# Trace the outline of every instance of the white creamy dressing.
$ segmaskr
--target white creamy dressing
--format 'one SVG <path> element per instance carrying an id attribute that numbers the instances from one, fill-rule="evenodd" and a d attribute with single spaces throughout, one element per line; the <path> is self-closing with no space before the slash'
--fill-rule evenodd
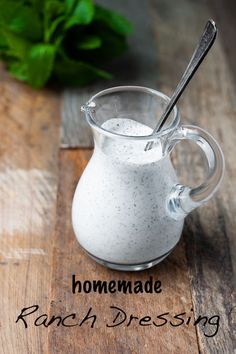
<path id="1" fill-rule="evenodd" d="M 138 264 L 150 261 L 162 256 L 173 248 L 179 240 L 182 231 L 183 221 L 176 221 L 170 217 L 167 207 L 167 200 L 172 188 L 177 182 L 177 177 L 168 156 L 162 158 L 161 143 L 157 144 L 150 151 L 144 152 L 146 141 L 138 141 L 107 137 L 103 135 L 103 141 L 95 149 L 94 153 L 78 184 L 73 201 L 72 216 L 74 230 L 78 240 L 84 249 L 94 256 L 106 261 L 121 264 Z M 151 128 L 133 120 L 113 118 L 107 121 L 101 126 L 105 129 L 123 135 L 136 136 L 149 135 L 153 132 Z"/>

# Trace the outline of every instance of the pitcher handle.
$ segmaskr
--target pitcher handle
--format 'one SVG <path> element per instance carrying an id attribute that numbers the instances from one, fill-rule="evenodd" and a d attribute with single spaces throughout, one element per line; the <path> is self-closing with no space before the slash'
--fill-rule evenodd
<path id="1" fill-rule="evenodd" d="M 168 200 L 168 207 L 171 214 L 174 219 L 180 219 L 184 217 L 194 209 L 208 201 L 214 194 L 218 188 L 222 180 L 224 172 L 224 157 L 221 148 L 213 137 L 206 131 L 196 126 L 188 125 L 183 125 L 177 129 L 168 141 L 167 148 L 169 152 L 176 144 L 182 140 L 192 140 L 204 151 L 208 164 L 208 176 L 205 182 L 198 186 L 193 188 L 178 184 L 173 187 Z"/>

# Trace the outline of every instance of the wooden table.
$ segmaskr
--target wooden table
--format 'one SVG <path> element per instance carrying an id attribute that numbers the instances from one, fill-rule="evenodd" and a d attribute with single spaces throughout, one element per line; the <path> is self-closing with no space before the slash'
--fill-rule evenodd
<path id="1" fill-rule="evenodd" d="M 138 26 L 131 40 L 131 51 L 114 65 L 119 78 L 112 82 L 102 82 L 83 90 L 66 90 L 62 93 L 49 90 L 35 91 L 12 79 L 1 68 L 0 97 L 0 282 L 0 354 L 25 353 L 39 354 L 44 353 L 125 353 L 155 354 L 176 353 L 221 353 L 232 354 L 236 352 L 236 299 L 234 286 L 236 277 L 236 199 L 235 195 L 236 183 L 236 104 L 235 33 L 235 6 L 232 1 L 222 1 L 155 0 L 140 2 L 137 9 L 137 1 L 120 1 L 119 5 L 114 2 L 113 7 L 120 7 Z M 115 272 L 98 265 L 84 254 L 76 240 L 71 227 L 71 201 L 77 182 L 91 155 L 91 136 L 80 115 L 79 106 L 91 93 L 116 84 L 139 84 L 156 88 L 168 94 L 172 92 L 183 70 L 206 21 L 210 17 L 215 18 L 220 28 L 220 34 L 214 47 L 184 95 L 179 105 L 184 123 L 196 124 L 208 130 L 221 143 L 226 159 L 226 169 L 224 181 L 218 193 L 210 202 L 187 217 L 183 236 L 174 253 L 158 266 L 142 273 L 129 273 Z M 161 281 L 163 291 L 158 294 L 73 294 L 71 286 L 73 273 L 79 281 L 91 280 L 140 280 L 144 282 L 150 278 Z M 194 184 L 202 178 L 202 159 L 192 146 L 181 144 L 174 154 L 174 161 L 182 180 Z M 161 327 L 141 325 L 136 319 L 127 327 L 127 323 L 114 327 L 106 327 L 116 310 L 110 306 L 121 308 L 128 316 L 132 314 L 137 317 L 151 316 L 154 321 L 157 315 L 169 312 L 169 316 L 185 313 L 185 324 L 173 327 L 169 322 Z M 81 322 L 90 309 L 97 317 L 95 325 L 91 328 L 93 317 L 80 326 L 67 327 L 53 323 L 47 327 L 43 325 L 54 315 L 64 317 L 75 313 Z M 192 320 L 186 325 L 188 316 L 200 316 L 206 316 L 210 324 L 193 326 Z M 24 313 L 33 312 L 24 319 L 16 320 L 24 308 L 28 308 Z M 64 324 L 74 323 L 73 315 L 65 320 Z M 217 328 L 216 319 L 220 316 L 217 334 L 213 335 Z"/>

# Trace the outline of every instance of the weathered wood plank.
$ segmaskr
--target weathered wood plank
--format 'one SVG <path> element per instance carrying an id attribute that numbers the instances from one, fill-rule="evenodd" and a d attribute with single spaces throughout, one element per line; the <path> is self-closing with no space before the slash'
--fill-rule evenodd
<path id="1" fill-rule="evenodd" d="M 118 353 L 126 354 L 131 353 L 147 354 L 166 353 L 198 353 L 197 341 L 195 328 L 192 324 L 173 327 L 169 324 L 158 328 L 154 326 L 142 327 L 135 322 L 128 328 L 122 325 L 114 328 L 106 328 L 106 322 L 111 323 L 110 306 L 117 306 L 136 316 L 152 316 L 152 320 L 157 321 L 157 315 L 167 312 L 172 316 L 183 312 L 187 313 L 185 319 L 191 314 L 191 295 L 188 274 L 184 252 L 183 242 L 180 243 L 172 255 L 157 267 L 150 270 L 138 273 L 111 271 L 99 265 L 84 254 L 75 237 L 71 225 L 71 201 L 78 180 L 91 154 L 89 150 L 62 150 L 61 155 L 60 177 L 57 220 L 57 228 L 54 252 L 52 294 L 52 304 L 50 316 L 58 314 L 67 315 L 73 313 L 77 314 L 76 322 L 81 321 L 91 306 L 92 314 L 96 313 L 97 319 L 94 328 L 90 328 L 91 320 L 86 325 L 69 328 L 57 327 L 52 325 L 50 329 L 50 353 L 65 353 L 69 348 L 69 353 L 95 353 L 99 354 Z M 133 281 L 138 279 L 144 282 L 151 276 L 162 281 L 162 292 L 158 294 L 108 294 L 88 293 L 72 294 L 71 285 L 72 274 L 76 274 L 77 278 L 82 281 L 87 280 L 129 280 Z"/>
<path id="2" fill-rule="evenodd" d="M 114 74 L 114 79 L 107 81 L 101 81 L 83 89 L 69 89 L 64 91 L 62 111 L 61 147 L 65 148 L 84 147 L 91 147 L 93 144 L 91 132 L 86 123 L 83 114 L 80 110 L 81 105 L 85 103 L 92 95 L 106 88 L 121 85 L 139 85 L 157 88 L 158 75 L 157 58 L 157 46 L 154 37 L 152 17 L 148 0 L 142 0 L 142 6 L 137 9 L 137 1 L 133 0 L 127 1 L 121 0 L 118 2 L 112 2 L 108 0 L 101 0 L 99 3 L 116 10 L 131 20 L 134 25 L 134 31 L 129 40 L 130 47 L 128 52 L 111 65 L 111 69 Z"/>
<path id="3" fill-rule="evenodd" d="M 31 325 L 26 331 L 22 323 L 16 324 L 16 319 L 22 308 L 35 304 L 39 304 L 45 307 L 49 306 L 50 277 L 51 273 L 52 238 L 54 230 L 57 183 L 57 161 L 59 142 L 59 115 L 58 108 L 59 100 L 57 95 L 46 90 L 39 92 L 33 90 L 9 78 L 1 68 L 0 97 L 0 203 L 0 338 L 0 352 L 4 354 L 25 353 L 47 353 L 47 331 Z"/>
<path id="4" fill-rule="evenodd" d="M 236 185 L 235 179 L 236 173 L 235 157 L 236 123 L 235 117 L 236 111 L 235 102 L 236 92 L 231 76 L 231 72 L 222 45 L 222 38 L 220 33 L 215 45 L 186 91 L 179 105 L 182 113 L 182 122 L 196 124 L 208 130 L 220 143 L 225 154 L 226 162 L 226 171 L 223 185 L 215 198 L 205 206 L 194 212 L 187 219 L 184 234 L 187 246 L 187 254 L 190 273 L 192 281 L 192 292 L 195 311 L 202 313 L 212 312 L 220 315 L 220 328 L 216 336 L 208 338 L 203 335 L 201 330 L 197 327 L 201 353 L 233 353 L 236 347 L 235 324 L 230 312 L 236 302 L 234 284 L 236 264 L 236 239 L 235 235 L 236 225 L 235 215 L 236 207 L 235 189 Z M 183 71 L 207 19 L 213 16 L 213 13 L 204 0 L 198 2 L 182 0 L 178 2 L 178 6 L 174 6 L 172 1 L 153 0 L 153 11 L 156 15 L 157 31 L 159 46 L 159 69 L 161 73 L 160 82 L 163 92 L 171 92 Z M 196 180 L 195 175 L 202 176 L 199 158 L 190 147 L 186 150 L 181 145 L 178 150 L 177 163 L 179 169 L 184 180 L 190 183 Z"/>
<path id="5" fill-rule="evenodd" d="M 216 1 L 212 0 L 208 0 L 210 7 L 212 13 L 219 26 L 222 39 L 221 43 L 224 50 L 225 57 L 228 63 L 230 70 L 231 77 L 233 81 L 234 87 L 236 87 L 236 64 L 235 66 L 236 58 L 235 42 L 236 30 L 235 24 L 236 2 L 233 0 L 220 0 Z"/>

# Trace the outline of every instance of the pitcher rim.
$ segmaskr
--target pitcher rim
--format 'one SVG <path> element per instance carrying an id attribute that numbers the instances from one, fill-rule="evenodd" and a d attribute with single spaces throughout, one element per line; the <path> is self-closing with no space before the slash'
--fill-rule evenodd
<path id="1" fill-rule="evenodd" d="M 165 100 L 170 101 L 170 97 L 157 90 L 150 88 L 142 86 L 134 86 L 117 86 L 105 89 L 100 91 L 94 95 L 87 101 L 85 105 L 82 105 L 81 110 L 85 113 L 86 119 L 89 125 L 100 133 L 110 137 L 123 139 L 134 140 L 141 140 L 150 141 L 161 137 L 168 134 L 177 128 L 180 122 L 179 111 L 176 105 L 173 107 L 174 116 L 169 126 L 159 132 L 153 133 L 149 135 L 138 136 L 126 135 L 115 132 L 110 131 L 106 129 L 99 125 L 96 119 L 93 115 L 95 110 L 94 109 L 93 102 L 95 98 L 114 92 L 125 91 L 134 91 L 145 92 L 162 98 Z"/>

